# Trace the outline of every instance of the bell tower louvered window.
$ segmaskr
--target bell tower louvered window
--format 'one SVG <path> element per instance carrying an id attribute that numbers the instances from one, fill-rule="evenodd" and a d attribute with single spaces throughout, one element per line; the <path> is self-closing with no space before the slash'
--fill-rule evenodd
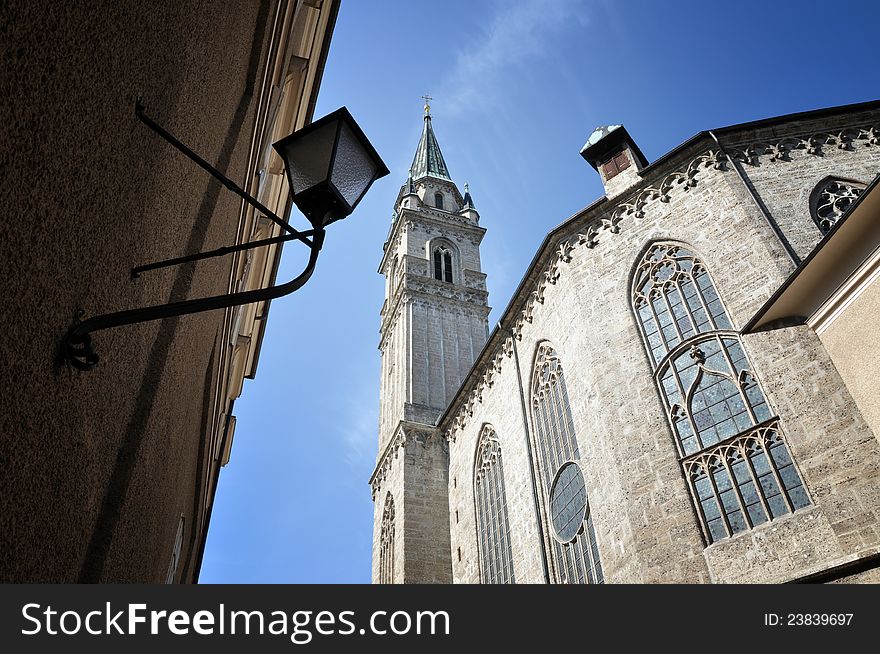
<path id="1" fill-rule="evenodd" d="M 453 282 L 453 257 L 451 252 L 445 247 L 437 247 L 433 253 L 433 259 L 434 279 L 451 283 Z"/>

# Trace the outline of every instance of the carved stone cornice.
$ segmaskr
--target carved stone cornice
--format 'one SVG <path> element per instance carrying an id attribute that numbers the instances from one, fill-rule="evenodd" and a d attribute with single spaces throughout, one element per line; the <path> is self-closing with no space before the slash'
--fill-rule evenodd
<path id="1" fill-rule="evenodd" d="M 450 220 L 447 215 L 440 216 L 438 211 L 433 214 L 427 211 L 416 213 L 411 213 L 407 210 L 406 214 L 397 220 L 403 220 L 403 229 L 418 229 L 429 235 L 436 234 L 460 242 L 466 240 L 476 246 L 480 244 L 486 232 L 486 229 L 472 224 L 463 220 Z"/>

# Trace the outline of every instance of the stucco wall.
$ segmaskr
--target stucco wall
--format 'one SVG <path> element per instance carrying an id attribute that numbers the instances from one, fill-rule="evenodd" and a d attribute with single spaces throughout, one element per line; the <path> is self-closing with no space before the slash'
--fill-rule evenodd
<path id="1" fill-rule="evenodd" d="M 3 155 L 2 203 L 8 213 L 0 228 L 4 250 L 0 270 L 6 307 L 0 320 L 5 338 L 0 346 L 6 379 L 0 401 L 0 492 L 5 502 L 0 518 L 0 579 L 7 581 L 164 581 L 179 518 L 185 515 L 186 529 L 179 575 L 191 574 L 198 534 L 193 532 L 193 516 L 205 500 L 206 415 L 213 390 L 210 371 L 219 364 L 211 355 L 224 313 L 215 312 L 94 333 L 100 364 L 94 371 L 81 373 L 55 361 L 60 342 L 80 308 L 88 315 L 226 292 L 229 258 L 149 273 L 132 282 L 131 266 L 231 244 L 236 238 L 239 201 L 135 119 L 134 100 L 142 95 L 150 115 L 235 180 L 243 176 L 254 111 L 252 98 L 273 1 L 216 3 L 181 1 L 44 4 L 14 1 L 4 8 L 2 86 L 7 91 L 0 103 L 0 139 Z"/>
<path id="2" fill-rule="evenodd" d="M 876 434 L 880 434 L 880 389 L 877 384 L 880 379 L 880 326 L 877 321 L 880 311 L 880 283 L 875 279 L 840 314 L 820 335 L 820 339 L 831 357 L 837 369 L 857 403 L 863 416 Z"/>

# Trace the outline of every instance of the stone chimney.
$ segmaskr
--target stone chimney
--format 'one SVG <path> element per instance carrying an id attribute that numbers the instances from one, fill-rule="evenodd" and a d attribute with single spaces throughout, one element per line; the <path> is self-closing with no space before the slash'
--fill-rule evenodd
<path id="1" fill-rule="evenodd" d="M 581 156 L 597 170 L 604 185 L 606 197 L 611 198 L 620 194 L 642 179 L 638 173 L 649 164 L 623 125 L 609 125 L 596 128 L 580 152 Z"/>

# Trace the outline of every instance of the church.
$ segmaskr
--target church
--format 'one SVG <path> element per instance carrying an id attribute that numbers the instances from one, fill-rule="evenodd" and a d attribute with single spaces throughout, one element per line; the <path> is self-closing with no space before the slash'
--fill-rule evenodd
<path id="1" fill-rule="evenodd" d="M 880 582 L 880 330 L 880 188 L 880 100 L 783 116 L 701 132 L 650 163 L 624 125 L 599 126 L 580 151 L 604 183 L 605 193 L 547 234 L 497 324 L 490 329 L 486 272 L 481 269 L 480 245 L 486 230 L 466 184 L 460 191 L 443 157 L 428 106 L 409 176 L 400 189 L 379 269 L 386 281 L 380 324 L 381 377 L 377 464 L 370 480 L 374 504 L 373 583 L 687 583 Z"/>

